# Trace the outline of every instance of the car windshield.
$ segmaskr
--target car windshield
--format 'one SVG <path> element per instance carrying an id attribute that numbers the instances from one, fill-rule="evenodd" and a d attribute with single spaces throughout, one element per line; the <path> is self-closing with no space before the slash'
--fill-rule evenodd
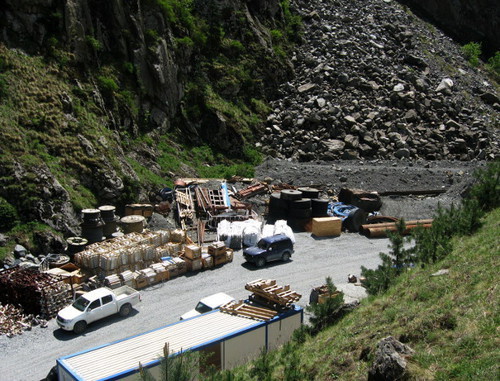
<path id="1" fill-rule="evenodd" d="M 84 311 L 87 306 L 89 305 L 90 301 L 85 298 L 83 296 L 76 299 L 76 301 L 71 305 L 75 308 L 80 311 Z"/>
<path id="2" fill-rule="evenodd" d="M 264 240 L 260 240 L 257 245 L 259 249 L 267 249 L 267 242 Z"/>
<path id="3" fill-rule="evenodd" d="M 210 307 L 205 304 L 201 302 L 199 302 L 195 308 L 195 310 L 201 314 L 208 312 L 212 310 Z"/>

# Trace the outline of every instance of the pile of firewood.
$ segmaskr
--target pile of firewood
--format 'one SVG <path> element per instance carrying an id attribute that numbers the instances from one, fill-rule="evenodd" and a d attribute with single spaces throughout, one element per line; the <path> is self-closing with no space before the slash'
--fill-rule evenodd
<path id="1" fill-rule="evenodd" d="M 0 304 L 0 335 L 5 335 L 9 337 L 20 334 L 27 330 L 31 330 L 33 326 L 39 325 L 43 328 L 47 328 L 48 322 L 44 319 L 30 315 L 24 315 L 22 309 L 21 309 L 9 304 L 5 305 Z"/>

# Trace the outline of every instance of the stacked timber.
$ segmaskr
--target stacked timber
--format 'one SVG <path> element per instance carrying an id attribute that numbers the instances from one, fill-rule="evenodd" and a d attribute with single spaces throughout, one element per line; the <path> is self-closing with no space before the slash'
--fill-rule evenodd
<path id="1" fill-rule="evenodd" d="M 166 255 L 177 255 L 182 249 L 183 244 L 178 242 L 171 242 L 171 239 L 178 240 L 183 238 L 182 234 L 176 231 L 170 232 L 166 230 L 159 230 L 161 231 L 138 233 L 132 233 L 102 242 L 89 245 L 85 250 L 75 254 L 75 263 L 92 274 L 97 275 L 106 276 L 121 272 L 128 270 L 135 271 L 140 270 L 148 266 L 152 263 L 160 261 L 160 258 Z"/>
<path id="2" fill-rule="evenodd" d="M 270 320 L 276 316 L 278 312 L 274 310 L 269 308 L 259 307 L 255 306 L 243 301 L 234 301 L 226 304 L 220 307 L 220 311 L 226 313 L 233 315 L 249 318 L 260 321 L 266 321 Z"/>
<path id="3" fill-rule="evenodd" d="M 212 256 L 213 258 L 214 266 L 216 266 L 227 263 L 228 261 L 228 253 L 227 255 L 228 250 L 225 245 L 224 242 L 220 241 L 215 241 L 217 242 L 214 242 L 208 246 L 208 254 Z M 232 251 L 230 248 L 231 252 L 232 254 Z M 231 259 L 232 261 L 232 256 Z"/>
<path id="4" fill-rule="evenodd" d="M 211 254 L 206 253 L 202 253 L 201 260 L 202 260 L 203 268 L 205 269 L 214 267 L 214 259 Z"/>
<path id="5" fill-rule="evenodd" d="M 50 319 L 56 315 L 58 311 L 70 303 L 72 297 L 71 286 L 65 282 L 63 277 L 26 269 L 12 268 L 0 272 L 0 288 L 2 291 L 0 294 L 0 303 L 4 305 L 9 304 L 15 305 L 21 307 L 26 314 L 39 315 L 46 319 Z"/>
<path id="6" fill-rule="evenodd" d="M 261 302 L 279 309 L 289 308 L 302 297 L 301 295 L 290 289 L 290 285 L 278 286 L 276 280 L 267 280 L 259 279 L 254 281 L 250 282 L 245 285 L 245 289 L 252 292 L 253 294 L 250 299 Z"/>
<path id="7" fill-rule="evenodd" d="M 372 238 L 376 238 L 387 237 L 387 232 L 397 232 L 397 222 L 388 222 L 384 223 L 366 224 L 361 226 L 363 233 L 368 237 Z M 424 228 L 426 229 L 431 227 L 434 219 L 424 219 L 422 220 L 413 220 L 405 222 L 406 228 L 403 234 L 406 235 L 410 234 L 411 230 L 418 228 Z"/>

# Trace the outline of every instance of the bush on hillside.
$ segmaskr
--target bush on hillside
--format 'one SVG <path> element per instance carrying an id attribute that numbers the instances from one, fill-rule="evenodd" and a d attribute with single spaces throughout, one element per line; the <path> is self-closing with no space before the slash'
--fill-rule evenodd
<path id="1" fill-rule="evenodd" d="M 311 334 L 316 334 L 326 327 L 336 322 L 338 315 L 336 314 L 340 308 L 344 303 L 343 293 L 338 291 L 332 281 L 331 277 L 326 277 L 326 284 L 328 291 L 328 298 L 322 303 L 313 303 L 307 306 L 306 310 L 311 313 L 309 321 L 311 326 L 310 331 Z"/>
<path id="2" fill-rule="evenodd" d="M 477 67 L 479 64 L 479 58 L 482 52 L 481 47 L 481 43 L 471 42 L 461 47 L 464 54 L 466 58 L 472 66 Z"/>
<path id="3" fill-rule="evenodd" d="M 405 241 L 410 241 L 404 238 L 404 233 L 406 229 L 405 221 L 402 219 L 396 224 L 397 232 L 387 232 L 390 242 L 389 247 L 393 250 L 388 254 L 380 253 L 380 257 L 383 262 L 375 269 L 368 269 L 362 266 L 361 269 L 361 275 L 365 278 L 363 284 L 369 294 L 373 295 L 381 293 L 387 290 L 394 282 L 394 281 L 405 269 L 414 264 L 415 260 L 412 250 L 404 248 Z"/>
<path id="4" fill-rule="evenodd" d="M 18 219 L 17 212 L 14 206 L 13 206 L 5 199 L 0 197 L 0 229 L 4 230 L 8 230 L 12 228 L 16 225 Z"/>

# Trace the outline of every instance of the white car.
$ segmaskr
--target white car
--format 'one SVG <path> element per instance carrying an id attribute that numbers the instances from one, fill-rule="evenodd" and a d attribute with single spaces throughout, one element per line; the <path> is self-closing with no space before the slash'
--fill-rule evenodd
<path id="1" fill-rule="evenodd" d="M 235 300 L 234 298 L 222 292 L 221 292 L 206 297 L 200 300 L 194 309 L 184 314 L 180 318 L 180 320 L 183 320 L 197 316 L 204 313 L 209 312 L 220 307 L 225 304 Z"/>

